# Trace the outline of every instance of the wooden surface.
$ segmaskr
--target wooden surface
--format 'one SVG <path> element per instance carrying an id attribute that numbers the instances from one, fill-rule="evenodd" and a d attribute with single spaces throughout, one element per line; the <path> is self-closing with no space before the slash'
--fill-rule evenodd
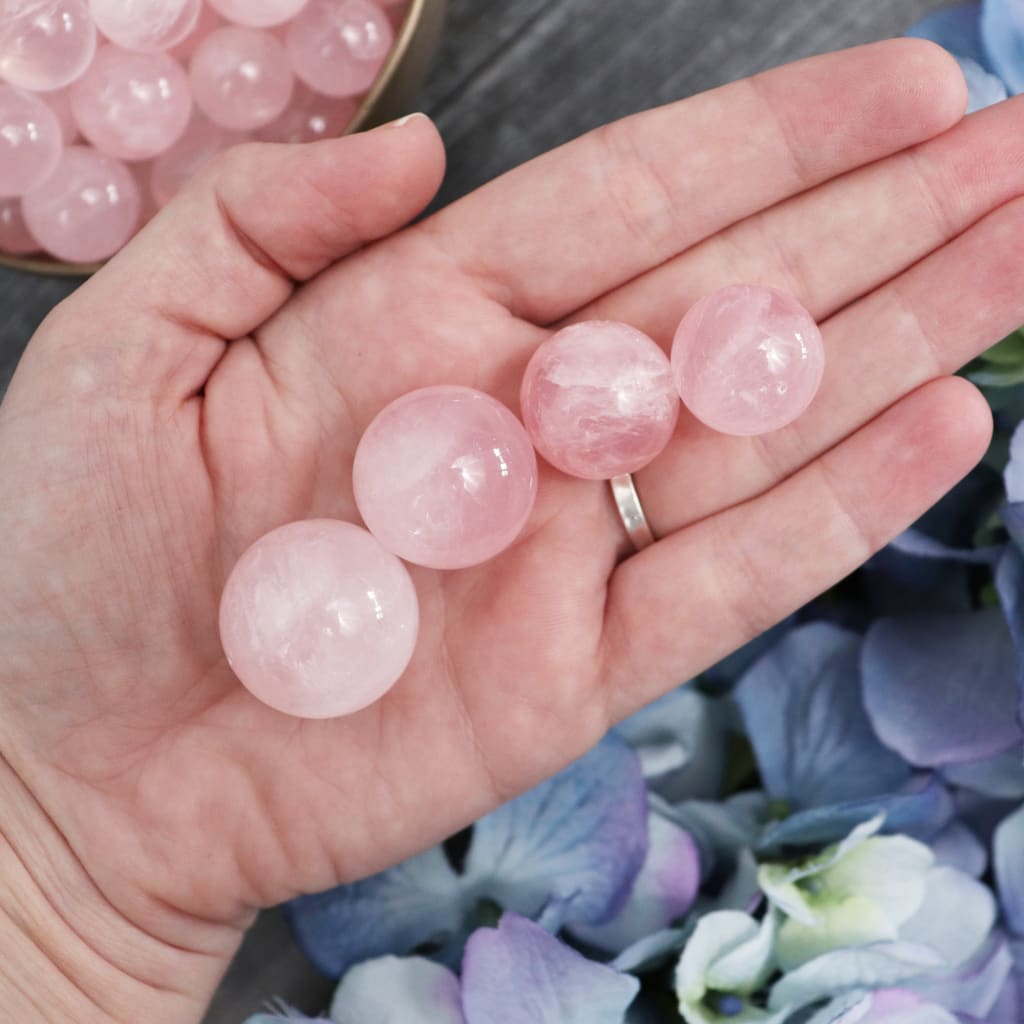
<path id="1" fill-rule="evenodd" d="M 515 165 L 594 126 L 647 107 L 674 100 L 798 57 L 898 34 L 928 11 L 946 5 L 942 0 L 453 0 L 445 47 L 422 96 L 421 107 L 437 119 L 449 148 L 450 172 L 439 202 L 448 202 Z M 208 1024 L 237 1024 L 272 995 L 282 995 L 309 1011 L 320 1010 L 330 987 L 316 978 L 291 946 L 280 914 L 268 914 L 252 933 L 208 1015 Z M 0 389 L 4 388 L 29 336 L 47 312 L 75 283 L 0 271 Z"/>

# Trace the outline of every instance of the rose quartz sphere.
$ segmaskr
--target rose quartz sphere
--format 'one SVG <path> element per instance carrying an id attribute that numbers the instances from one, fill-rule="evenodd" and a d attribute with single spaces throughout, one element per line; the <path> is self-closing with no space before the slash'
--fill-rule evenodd
<path id="1" fill-rule="evenodd" d="M 227 20 L 240 25 L 259 28 L 280 25 L 294 17 L 305 7 L 308 0 L 207 0 Z"/>
<path id="2" fill-rule="evenodd" d="M 200 12 L 201 0 L 90 0 L 90 10 L 97 27 L 113 42 L 125 49 L 141 52 L 166 51 L 184 40 L 196 25 Z"/>
<path id="3" fill-rule="evenodd" d="M 242 683 L 256 698 L 284 713 L 305 718 L 331 718 L 354 713 L 377 701 L 394 685 L 411 661 L 420 624 L 416 592 L 406 568 L 366 531 L 349 523 L 331 520 L 314 520 L 286 525 L 262 537 L 244 553 L 227 580 L 220 607 L 220 636 L 229 664 Z"/>
<path id="4" fill-rule="evenodd" d="M 24 255 L 38 251 L 40 247 L 38 242 L 31 236 L 23 219 L 20 201 L 15 199 L 0 199 L 0 253 L 11 255 Z"/>
<path id="5" fill-rule="evenodd" d="M 315 93 L 300 83 L 287 110 L 276 120 L 256 132 L 257 138 L 266 142 L 298 144 L 340 137 L 356 113 L 357 105 L 355 100 L 329 97 Z"/>
<path id="6" fill-rule="evenodd" d="M 165 53 L 132 53 L 110 45 L 102 47 L 89 70 L 70 90 L 72 109 L 81 132 L 95 147 L 124 161 L 148 160 L 169 149 L 181 138 L 190 121 L 192 102 L 188 77 L 179 63 Z"/>
<path id="7" fill-rule="evenodd" d="M 97 34 L 85 0 L 3 0 L 0 4 L 0 77 L 15 86 L 36 91 L 48 91 L 65 87 L 82 75 L 93 58 L 97 43 Z"/>
<path id="8" fill-rule="evenodd" d="M 525 429 L 507 408 L 486 394 L 461 386 L 435 386 L 414 391 L 389 404 L 370 424 L 356 451 L 352 481 L 358 508 L 366 524 L 385 547 L 410 562 L 438 569 L 457 569 L 482 563 L 506 550 L 519 536 L 533 508 L 537 487 L 536 456 Z"/>
<path id="9" fill-rule="evenodd" d="M 674 339 L 671 359 L 676 388 L 690 412 L 709 427 L 731 435 L 757 435 L 780 429 L 798 418 L 809 406 L 821 383 L 825 361 L 823 338 L 813 318 L 794 298 L 773 288 L 742 284 L 724 288 L 699 300 L 682 319 Z"/>
<path id="10" fill-rule="evenodd" d="M 192 56 L 190 70 L 195 101 L 210 120 L 234 131 L 249 131 L 271 123 L 285 111 L 293 93 L 294 81 L 282 43 L 270 32 L 234 26 L 225 26 L 208 35 Z"/>
<path id="11" fill-rule="evenodd" d="M 63 134 L 57 117 L 41 97 L 0 84 L 0 198 L 18 197 L 37 187 L 52 174 L 58 163 L 63 147 Z"/>
<path id="12" fill-rule="evenodd" d="M 180 141 L 170 150 L 155 159 L 150 169 L 149 185 L 152 196 L 159 207 L 166 205 L 189 180 L 209 161 L 232 146 L 248 141 L 250 137 L 244 133 L 233 132 L 214 124 L 201 115 L 197 115 Z"/>
<path id="13" fill-rule="evenodd" d="M 637 471 L 655 458 L 670 441 L 680 411 L 668 357 L 651 338 L 626 324 L 602 321 L 578 323 L 560 331 L 539 347 L 527 366 L 522 385 L 521 404 L 524 422 L 534 444 L 547 461 L 566 474 L 587 479 L 606 479 Z"/>
<path id="14" fill-rule="evenodd" d="M 297 76 L 317 92 L 336 97 L 355 96 L 370 88 L 380 71 L 393 44 L 394 32 L 385 12 L 371 0 L 310 0 L 308 6 L 288 27 L 286 41 L 292 66 Z"/>
<path id="15" fill-rule="evenodd" d="M 77 263 L 87 263 L 106 259 L 118 251 L 133 235 L 139 223 L 142 203 L 139 187 L 133 174 L 126 165 L 112 157 L 85 146 L 74 146 L 65 151 L 56 169 L 43 185 L 26 196 L 22 204 L 26 225 L 43 248 L 59 259 Z"/>

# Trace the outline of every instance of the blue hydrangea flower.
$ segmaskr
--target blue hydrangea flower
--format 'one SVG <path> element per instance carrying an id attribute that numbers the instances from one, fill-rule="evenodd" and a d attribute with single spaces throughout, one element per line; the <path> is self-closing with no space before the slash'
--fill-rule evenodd
<path id="1" fill-rule="evenodd" d="M 886 831 L 910 832 L 927 838 L 939 833 L 952 819 L 952 802 L 942 785 L 927 776 L 915 777 L 906 761 L 881 743 L 864 709 L 861 673 L 863 639 L 858 635 L 821 621 L 797 627 L 749 669 L 740 681 L 735 692 L 767 795 L 772 800 L 777 820 L 762 832 L 757 843 L 762 852 L 788 845 L 822 845 L 840 840 L 853 828 L 882 813 Z"/>
<path id="2" fill-rule="evenodd" d="M 788 1008 L 771 1013 L 756 1005 L 750 998 L 766 983 L 776 966 L 775 947 L 778 918 L 770 913 L 760 923 L 747 914 L 734 911 L 718 911 L 702 916 L 686 945 L 675 973 L 675 984 L 680 1012 L 687 1024 L 780 1024 L 788 1014 Z"/>
<path id="3" fill-rule="evenodd" d="M 504 914 L 495 928 L 482 928 L 473 933 L 466 944 L 460 978 L 447 967 L 422 957 L 381 957 L 351 967 L 338 985 L 328 1017 L 316 1019 L 338 1024 L 524 1024 L 621 1024 L 640 987 L 636 979 L 583 957 L 537 925 L 516 914 Z M 285 1014 L 250 1017 L 248 1024 L 274 1024 L 286 1021 L 307 1021 L 311 1018 Z"/>
<path id="4" fill-rule="evenodd" d="M 468 934 L 480 921 L 480 908 L 495 907 L 542 919 L 548 928 L 601 926 L 625 911 L 638 928 L 655 921 L 665 923 L 686 910 L 700 879 L 693 846 L 674 824 L 658 823 L 655 835 L 655 859 L 632 905 L 629 900 L 648 855 L 648 799 L 639 761 L 627 744 L 611 735 L 594 750 L 554 778 L 485 817 L 474 827 L 463 871 L 456 871 L 440 846 L 367 880 L 292 902 L 289 913 L 298 941 L 322 972 L 338 977 L 353 964 L 386 954 L 406 954 L 426 945 L 434 946 L 439 960 L 456 963 Z M 628 921 L 606 939 L 613 945 L 633 939 Z M 663 847 L 683 852 L 679 858 L 663 856 Z"/>
<path id="5" fill-rule="evenodd" d="M 791 972 L 825 953 L 889 942 L 915 943 L 937 953 L 946 967 L 955 969 L 975 955 L 987 940 L 995 921 L 995 906 L 991 891 L 972 877 L 947 866 L 936 865 L 934 854 L 926 845 L 904 836 L 876 836 L 882 821 L 880 817 L 854 830 L 843 842 L 798 862 L 763 864 L 759 877 L 763 890 L 782 917 L 775 958 L 783 969 Z M 958 908 L 955 916 L 947 913 L 950 906 Z"/>

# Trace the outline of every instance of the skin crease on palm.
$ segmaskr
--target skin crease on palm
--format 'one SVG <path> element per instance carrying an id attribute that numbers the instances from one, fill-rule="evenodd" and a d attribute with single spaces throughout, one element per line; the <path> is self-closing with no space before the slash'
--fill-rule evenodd
<path id="1" fill-rule="evenodd" d="M 1024 106 L 1014 100 L 964 120 L 965 87 L 954 61 L 926 42 L 895 41 L 807 61 L 612 125 L 517 170 L 416 226 L 401 230 L 428 202 L 443 175 L 443 148 L 428 119 L 303 149 L 246 146 L 207 171 L 119 257 L 50 315 L 31 343 L 0 411 L 0 536 L 0 1002 L 17 1021 L 197 1021 L 255 909 L 377 871 L 430 845 L 580 756 L 613 723 L 701 670 L 848 573 L 932 504 L 983 455 L 991 432 L 987 405 L 968 383 L 948 375 L 1024 320 L 1018 268 L 1024 252 Z M 684 414 L 670 448 L 636 479 L 660 543 L 631 558 L 605 486 L 542 470 L 538 506 L 520 542 L 491 564 L 451 574 L 413 569 L 424 621 L 411 669 L 379 705 L 339 721 L 295 721 L 258 704 L 234 679 L 219 650 L 216 611 L 225 576 L 247 544 L 280 523 L 321 515 L 357 520 L 349 478 L 358 435 L 384 403 L 418 386 L 450 382 L 485 389 L 513 407 L 529 355 L 557 324 L 598 316 L 629 321 L 667 345 L 683 311 L 707 291 L 740 280 L 792 290 L 822 323 L 829 362 L 819 399 L 792 428 L 758 439 L 716 436 Z"/>

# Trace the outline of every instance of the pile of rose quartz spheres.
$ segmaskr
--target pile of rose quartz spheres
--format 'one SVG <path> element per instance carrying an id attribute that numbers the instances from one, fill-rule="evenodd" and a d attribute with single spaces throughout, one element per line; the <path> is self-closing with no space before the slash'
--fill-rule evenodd
<path id="1" fill-rule="evenodd" d="M 42 251 L 64 262 L 87 263 L 110 258 L 209 158 L 242 141 L 303 142 L 341 134 L 382 69 L 409 0 L 0 0 L 0 253 L 20 255 Z"/>

